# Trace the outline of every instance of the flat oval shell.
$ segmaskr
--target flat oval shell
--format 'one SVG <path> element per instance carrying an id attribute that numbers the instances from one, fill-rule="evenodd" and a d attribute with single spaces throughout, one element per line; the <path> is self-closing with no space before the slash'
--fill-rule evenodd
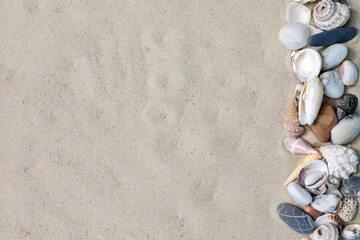
<path id="1" fill-rule="evenodd" d="M 360 132 L 360 115 L 348 115 L 339 122 L 331 131 L 331 140 L 332 144 L 337 145 L 344 145 L 349 143 L 357 137 Z"/>
<path id="2" fill-rule="evenodd" d="M 329 70 L 335 67 L 343 61 L 346 57 L 348 53 L 348 48 L 343 44 L 334 44 L 325 49 L 321 54 L 322 58 L 322 66 L 321 70 L 324 71 Z"/>
<path id="3" fill-rule="evenodd" d="M 352 86 L 357 82 L 358 78 L 358 70 L 355 64 L 348 60 L 345 60 L 342 64 L 340 68 L 339 67 L 340 76 L 342 83 L 347 86 Z"/>
<path id="4" fill-rule="evenodd" d="M 329 71 L 322 73 L 319 77 L 322 83 L 324 90 L 324 95 L 330 98 L 336 99 L 342 97 L 344 93 L 345 87 L 340 78 L 340 76 L 339 72 L 335 71 Z"/>
<path id="5" fill-rule="evenodd" d="M 330 139 L 331 133 L 331 131 L 336 125 L 338 123 L 336 115 L 331 105 L 323 103 L 318 115 L 315 121 L 310 127 L 311 130 L 318 140 L 322 142 L 326 142 Z"/>

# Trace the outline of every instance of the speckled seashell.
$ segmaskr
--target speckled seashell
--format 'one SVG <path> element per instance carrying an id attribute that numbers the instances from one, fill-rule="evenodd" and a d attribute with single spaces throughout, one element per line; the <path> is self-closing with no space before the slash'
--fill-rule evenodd
<path id="1" fill-rule="evenodd" d="M 350 10 L 348 6 L 337 2 L 333 2 L 332 0 L 323 0 L 317 4 L 314 9 L 313 15 L 314 21 L 316 26 L 323 30 L 329 30 L 337 28 L 342 26 L 346 24 L 350 17 Z"/>
<path id="2" fill-rule="evenodd" d="M 351 174 L 356 172 L 357 170 L 358 158 L 356 153 L 353 149 L 346 147 L 338 145 L 328 145 L 330 146 L 325 146 L 320 149 L 322 156 L 326 159 L 328 166 L 329 171 L 329 175 L 334 177 L 339 178 L 347 179 Z"/>
<path id="3" fill-rule="evenodd" d="M 298 177 L 298 181 L 300 185 L 304 187 L 305 189 L 311 193 L 316 195 L 320 195 L 326 192 L 327 188 L 326 181 L 328 173 L 328 169 L 326 163 L 320 160 L 315 160 L 303 167 L 299 173 Z"/>
<path id="4" fill-rule="evenodd" d="M 315 209 L 321 212 L 326 213 L 335 211 L 338 208 L 341 198 L 334 194 L 324 194 L 322 195 L 321 195 L 314 197 L 312 203 L 311 201 L 311 206 Z"/>
<path id="5" fill-rule="evenodd" d="M 360 132 L 360 115 L 348 115 L 339 122 L 338 123 L 331 131 L 331 140 L 332 144 L 336 145 L 336 144 L 340 145 L 344 145 L 349 143 L 357 137 Z"/>
<path id="6" fill-rule="evenodd" d="M 338 121 L 342 120 L 345 117 L 350 114 L 354 113 L 357 107 L 358 103 L 358 99 L 355 95 L 351 94 L 345 94 L 343 99 L 339 102 L 339 104 L 337 108 L 337 115 Z"/>
<path id="7" fill-rule="evenodd" d="M 310 205 L 305 206 L 303 208 L 304 212 L 305 212 L 311 216 L 313 220 L 315 220 L 319 217 L 325 214 L 321 212 L 320 212 L 315 209 Z"/>
<path id="8" fill-rule="evenodd" d="M 356 214 L 358 205 L 358 202 L 356 198 L 344 198 L 342 201 L 342 206 L 338 212 L 337 213 L 340 218 L 345 222 L 348 222 L 352 220 Z"/>
<path id="9" fill-rule="evenodd" d="M 335 215 L 331 213 L 328 213 L 319 217 L 315 220 L 314 224 L 316 228 L 324 224 L 329 223 L 334 224 L 341 232 L 342 228 L 341 222 L 340 218 Z"/>
<path id="10" fill-rule="evenodd" d="M 327 179 L 327 185 L 329 190 L 335 189 L 339 188 L 341 182 L 340 179 L 334 176 L 329 175 Z"/>
<path id="11" fill-rule="evenodd" d="M 302 155 L 313 154 L 318 154 L 318 152 L 304 139 L 300 137 L 298 138 L 288 137 L 284 139 L 283 143 L 285 148 L 291 153 L 297 155 Z"/>
<path id="12" fill-rule="evenodd" d="M 355 84 L 357 82 L 358 78 L 358 70 L 355 64 L 348 60 L 344 60 L 342 64 L 339 69 L 340 74 L 340 78 L 343 84 L 347 86 L 351 86 Z"/>
<path id="13" fill-rule="evenodd" d="M 326 223 L 317 228 L 310 236 L 312 240 L 338 240 L 339 236 L 339 232 L 336 226 L 330 223 Z"/>
<path id="14" fill-rule="evenodd" d="M 286 131 L 293 137 L 297 137 L 301 136 L 304 132 L 305 131 L 304 129 L 300 124 L 298 116 L 298 111 L 296 106 L 294 102 L 292 101 L 289 106 L 286 114 L 284 118 L 284 122 L 283 124 Z"/>
<path id="15" fill-rule="evenodd" d="M 360 239 L 360 225 L 358 224 L 350 224 L 352 225 L 347 225 L 344 229 L 341 235 L 342 235 L 343 238 L 351 240 L 358 239 Z"/>
<path id="16" fill-rule="evenodd" d="M 293 181 L 297 179 L 298 176 L 300 171 L 301 171 L 303 167 L 315 160 L 319 160 L 323 158 L 322 157 L 320 154 L 308 154 L 310 155 L 306 155 L 297 166 L 290 175 L 285 182 L 284 185 L 286 185 Z"/>

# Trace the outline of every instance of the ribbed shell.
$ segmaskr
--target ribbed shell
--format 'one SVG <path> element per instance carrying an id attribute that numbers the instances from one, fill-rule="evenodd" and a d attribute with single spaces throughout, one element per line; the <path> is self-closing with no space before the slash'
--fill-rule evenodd
<path id="1" fill-rule="evenodd" d="M 351 86 L 355 84 L 357 82 L 358 78 L 358 70 L 355 64 L 348 60 L 345 60 L 342 64 L 340 68 L 339 67 L 340 76 L 342 83 L 347 86 Z"/>
<path id="2" fill-rule="evenodd" d="M 286 131 L 293 137 L 297 137 L 303 134 L 305 130 L 300 125 L 297 108 L 294 102 L 292 101 L 289 106 L 286 114 L 284 118 L 284 122 L 283 124 Z"/>
<path id="3" fill-rule="evenodd" d="M 337 28 L 342 26 L 346 24 L 350 17 L 350 10 L 348 6 L 337 2 L 333 2 L 332 0 L 323 0 L 317 4 L 314 9 L 313 16 L 315 24 L 315 25 L 321 29 L 325 30 L 329 30 Z"/>

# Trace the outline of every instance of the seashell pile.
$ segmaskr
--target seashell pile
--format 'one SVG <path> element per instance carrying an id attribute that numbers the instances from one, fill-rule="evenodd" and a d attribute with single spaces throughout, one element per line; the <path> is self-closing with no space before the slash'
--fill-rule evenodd
<path id="1" fill-rule="evenodd" d="M 359 76 L 358 69 L 354 62 L 347 60 L 349 48 L 344 44 L 357 36 L 357 30 L 353 27 L 343 27 L 348 21 L 350 17 L 350 7 L 342 0 L 295 0 L 288 5 L 286 12 L 286 24 L 280 29 L 279 36 L 280 42 L 288 49 L 292 51 L 290 57 L 294 74 L 294 78 L 300 80 L 295 85 L 293 96 L 284 118 L 283 124 L 288 136 L 283 141 L 284 148 L 291 154 L 298 155 L 304 155 L 296 167 L 285 181 L 290 198 L 298 206 L 287 203 L 281 203 L 277 210 L 279 217 L 291 228 L 298 233 L 309 236 L 303 239 L 321 240 L 336 240 L 342 237 L 346 239 L 360 239 L 360 224 L 345 225 L 354 219 L 357 212 L 358 202 L 356 197 L 360 195 L 360 177 L 352 176 L 357 172 L 358 158 L 355 150 L 346 145 L 357 139 L 360 132 L 360 114 L 356 112 L 358 99 L 355 95 L 346 93 L 347 88 L 355 86 Z M 300 136 L 305 132 L 306 124 L 319 142 L 315 144 Z M 337 109 L 332 105 L 337 101 Z M 313 4 L 306 3 L 319 1 Z M 315 22 L 315 26 L 309 24 Z"/>

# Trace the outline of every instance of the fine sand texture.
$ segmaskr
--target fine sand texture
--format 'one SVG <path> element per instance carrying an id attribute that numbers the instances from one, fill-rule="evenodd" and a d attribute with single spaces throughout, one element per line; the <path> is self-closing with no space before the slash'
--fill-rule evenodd
<path id="1" fill-rule="evenodd" d="M 302 238 L 281 221 L 276 212 L 277 205 L 282 202 L 292 202 L 283 183 L 300 158 L 285 151 L 281 141 L 286 135 L 282 125 L 282 120 L 297 80 L 292 70 L 289 51 L 282 46 L 278 39 L 278 31 L 285 23 L 285 11 L 290 0 L 252 1 L 239 0 L 217 1 L 213 0 L 187 1 L 90 0 L 86 1 L 66 0 L 0 0 L 0 239 L 59 239 L 63 240 L 92 239 L 106 240 L 161 239 L 198 239 L 285 240 Z M 360 66 L 359 36 L 347 44 L 349 51 L 348 58 Z M 353 9 L 349 26 L 360 27 L 360 0 L 347 0 Z M 319 147 L 319 144 L 308 129 L 304 137 Z M 360 83 L 346 91 L 360 96 Z M 360 137 L 351 145 L 360 153 Z M 359 214 L 353 222 L 360 222 Z M 326 100 L 335 106 L 337 102 Z"/>

